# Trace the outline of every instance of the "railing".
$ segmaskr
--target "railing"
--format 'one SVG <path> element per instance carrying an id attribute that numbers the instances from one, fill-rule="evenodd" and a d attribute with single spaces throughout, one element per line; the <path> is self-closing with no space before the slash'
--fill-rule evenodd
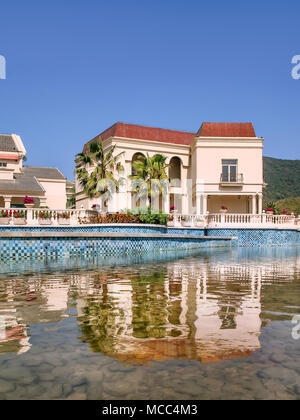
<path id="1" fill-rule="evenodd" d="M 270 215 L 265 213 L 261 214 L 234 214 L 220 213 L 218 214 L 208 214 L 204 216 L 174 214 L 172 217 L 173 220 L 169 223 L 169 226 L 180 227 L 178 226 L 195 227 L 241 227 L 239 228 L 246 227 L 283 227 L 300 228 L 300 217 L 297 218 L 293 215 Z"/>
<path id="2" fill-rule="evenodd" d="M 262 214 L 234 214 L 224 213 L 201 215 L 186 215 L 175 213 L 171 215 L 172 219 L 168 225 L 175 227 L 200 227 L 204 228 L 215 227 L 264 227 L 269 228 L 273 227 L 300 228 L 300 217 L 297 218 L 293 215 L 272 215 L 264 213 Z M 40 226 L 47 225 L 54 226 L 67 225 L 76 226 L 80 225 L 80 220 L 88 219 L 97 212 L 91 210 L 79 209 L 67 209 L 59 210 L 40 208 L 12 209 L 0 208 L 0 226 L 8 225 L 11 226 L 19 226 L 23 225 L 34 226 Z"/>
<path id="3" fill-rule="evenodd" d="M 244 182 L 244 178 L 243 174 L 229 175 L 231 174 L 225 175 L 226 174 L 221 174 L 220 177 L 220 183 L 229 184 L 234 183 L 232 184 L 236 183 L 240 184 Z"/>
<path id="4" fill-rule="evenodd" d="M 15 226 L 20 226 L 25 225 L 36 226 L 49 225 L 51 226 L 68 225 L 76 226 L 80 224 L 79 220 L 89 216 L 94 212 L 82 209 L 59 209 L 33 208 L 0 208 L 0 226 L 6 225 Z"/>

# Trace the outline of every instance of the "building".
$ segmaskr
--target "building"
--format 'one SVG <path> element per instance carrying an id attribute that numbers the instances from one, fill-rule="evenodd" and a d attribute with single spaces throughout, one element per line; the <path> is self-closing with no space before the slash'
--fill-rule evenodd
<path id="1" fill-rule="evenodd" d="M 5 134 L 0 134 L 0 208 L 6 208 L 22 206 L 23 202 L 25 196 L 33 197 L 35 202 L 35 207 L 39 207 L 46 206 L 53 209 L 62 209 L 66 208 L 66 179 L 59 169 L 55 168 L 28 166 L 23 165 L 24 159 L 26 155 L 26 150 L 20 136 L 13 134 L 9 135 Z"/>
<path id="2" fill-rule="evenodd" d="M 262 204 L 264 183 L 263 178 L 263 138 L 257 137 L 252 123 L 203 123 L 197 132 L 184 132 L 122 123 L 118 122 L 87 143 L 83 148 L 86 152 L 90 143 L 102 139 L 104 144 L 104 150 L 108 151 L 113 145 L 117 146 L 115 154 L 123 152 L 122 163 L 125 169 L 126 185 L 121 188 L 109 205 L 109 211 L 119 211 L 123 209 L 131 209 L 133 205 L 133 194 L 130 179 L 133 162 L 142 155 L 150 155 L 161 154 L 167 158 L 166 162 L 170 164 L 169 175 L 171 183 L 168 195 L 160 203 L 160 209 L 168 213 L 172 205 L 182 214 L 194 214 L 219 213 L 222 208 L 227 208 L 229 213 L 253 214 L 262 213 Z M 76 207 L 90 209 L 93 204 L 97 204 L 100 199 L 90 199 L 85 196 L 76 181 Z"/>

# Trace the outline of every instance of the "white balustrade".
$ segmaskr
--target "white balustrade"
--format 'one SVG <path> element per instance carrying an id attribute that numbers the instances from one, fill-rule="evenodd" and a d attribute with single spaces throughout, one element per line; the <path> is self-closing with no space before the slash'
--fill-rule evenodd
<path id="1" fill-rule="evenodd" d="M 25 225 L 32 226 L 36 226 L 47 225 L 52 226 L 69 225 L 76 226 L 80 224 L 79 220 L 89 216 L 91 213 L 91 211 L 82 209 L 57 209 L 35 208 L 13 208 L 9 209 L 5 208 L 0 209 L 0 225 L 18 226 Z M 19 213 L 21 217 L 15 217 L 14 214 Z M 1 217 L 2 214 L 8 214 L 8 217 Z M 63 214 L 67 215 L 67 217 L 62 217 Z M 44 214 L 44 217 L 41 216 Z"/>
<path id="2" fill-rule="evenodd" d="M 300 228 L 300 217 L 297 218 L 293 215 L 272 215 L 264 213 L 262 214 L 234 214 L 224 213 L 201 215 L 186 215 L 175 213 L 171 215 L 173 220 L 167 225 L 177 227 L 249 227 L 260 227 L 271 228 L 273 227 Z M 0 216 L 4 213 L 8 212 L 8 217 L 0 217 L 0 226 L 6 225 L 13 226 L 18 226 L 22 225 L 35 226 L 47 225 L 54 226 L 67 225 L 76 226 L 80 225 L 80 219 L 88 218 L 96 212 L 83 209 L 57 209 L 35 208 L 26 208 L 14 209 L 0 208 Z M 18 218 L 14 217 L 14 211 L 21 212 L 24 217 Z M 68 218 L 60 217 L 63 213 L 67 214 Z M 47 218 L 41 218 L 42 213 L 46 214 Z"/>
<path id="3" fill-rule="evenodd" d="M 293 215 L 270 215 L 265 213 L 261 214 L 239 214 L 220 213 L 216 214 L 209 214 L 201 216 L 197 215 L 176 215 L 176 225 L 179 225 L 181 220 L 181 225 L 193 227 L 201 226 L 206 227 L 232 227 L 241 228 L 246 227 L 250 228 L 259 227 L 271 228 L 278 227 L 295 228 L 300 227 L 300 217 L 297 218 Z"/>

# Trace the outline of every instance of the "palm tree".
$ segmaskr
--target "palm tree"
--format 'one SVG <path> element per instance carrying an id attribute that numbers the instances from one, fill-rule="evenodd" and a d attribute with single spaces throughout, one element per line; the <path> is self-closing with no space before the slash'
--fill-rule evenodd
<path id="1" fill-rule="evenodd" d="M 116 145 L 112 146 L 107 153 L 104 152 L 102 139 L 100 138 L 99 142 L 90 144 L 88 152 L 83 152 L 76 155 L 78 168 L 76 170 L 77 179 L 85 194 L 90 198 L 96 198 L 106 194 L 107 199 L 111 197 L 111 194 L 114 190 L 118 192 L 121 181 L 114 176 L 118 173 L 118 174 L 124 170 L 123 166 L 119 161 L 120 157 L 124 154 L 124 151 L 114 156 Z"/>
<path id="2" fill-rule="evenodd" d="M 133 162 L 133 175 L 130 176 L 133 181 L 133 188 L 137 194 L 137 199 L 148 199 L 149 204 L 151 208 L 152 199 L 156 197 L 161 192 L 166 193 L 168 186 L 168 180 L 167 169 L 171 166 L 168 164 L 166 164 L 166 157 L 159 154 L 155 155 L 151 157 L 147 153 L 146 157 L 142 155 L 137 160 Z"/>

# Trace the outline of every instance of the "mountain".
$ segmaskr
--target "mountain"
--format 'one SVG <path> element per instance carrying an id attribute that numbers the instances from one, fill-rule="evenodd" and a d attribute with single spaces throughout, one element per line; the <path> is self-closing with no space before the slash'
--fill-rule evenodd
<path id="1" fill-rule="evenodd" d="M 286 160 L 267 157 L 264 157 L 264 176 L 265 182 L 269 185 L 264 190 L 264 202 L 276 201 L 293 197 L 300 197 L 300 160 Z"/>

